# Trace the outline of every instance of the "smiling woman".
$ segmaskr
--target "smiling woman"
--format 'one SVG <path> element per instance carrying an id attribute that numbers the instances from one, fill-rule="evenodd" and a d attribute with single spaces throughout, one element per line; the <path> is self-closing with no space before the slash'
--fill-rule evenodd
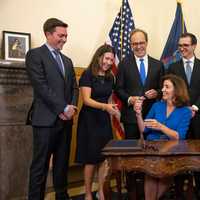
<path id="1" fill-rule="evenodd" d="M 134 108 L 137 114 L 137 121 L 141 132 L 145 133 L 148 140 L 167 139 L 185 139 L 190 119 L 191 115 L 191 110 L 187 107 L 189 104 L 189 99 L 187 89 L 184 81 L 180 78 L 174 75 L 165 75 L 162 80 L 162 92 L 163 94 L 162 101 L 154 103 L 146 118 L 144 123 L 141 115 L 142 105 L 142 100 L 137 100 L 136 104 Z M 186 115 L 186 122 L 183 118 L 184 115 Z"/>
<path id="2" fill-rule="evenodd" d="M 134 107 L 137 117 L 137 121 L 141 134 L 145 134 L 147 140 L 160 140 L 164 139 L 167 140 L 174 139 L 172 140 L 185 139 L 186 137 L 187 131 L 189 127 L 190 121 L 192 114 L 191 110 L 187 107 L 189 103 L 189 99 L 187 89 L 184 80 L 174 75 L 170 74 L 164 76 L 162 80 L 162 89 L 163 97 L 161 101 L 154 103 L 147 116 L 144 122 L 141 112 L 142 110 L 142 99 L 138 99 Z M 169 186 L 172 180 L 171 178 L 161 179 L 157 179 L 147 175 L 145 177 L 145 199 L 152 200 L 159 199 Z"/>
<path id="3" fill-rule="evenodd" d="M 92 186 L 95 167 L 98 171 L 99 193 L 99 199 L 104 200 L 103 189 L 103 172 L 102 174 L 103 167 L 102 162 L 104 161 L 104 157 L 101 155 L 101 151 L 104 146 L 112 139 L 112 130 L 110 118 L 110 115 L 118 115 L 118 110 L 116 105 L 108 102 L 109 97 L 111 96 L 114 85 L 114 79 L 111 72 L 111 68 L 114 61 L 114 52 L 113 48 L 109 45 L 101 45 L 96 51 L 93 57 L 89 66 L 82 75 L 79 82 L 79 85 L 82 96 L 83 101 L 83 105 L 80 112 L 78 120 L 77 139 L 77 152 L 76 161 L 84 165 L 85 195 L 85 199 L 92 200 Z"/>

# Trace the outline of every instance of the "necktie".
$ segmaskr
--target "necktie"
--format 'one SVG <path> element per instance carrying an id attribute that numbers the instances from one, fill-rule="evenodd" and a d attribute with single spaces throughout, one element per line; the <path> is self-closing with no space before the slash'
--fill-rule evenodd
<path id="1" fill-rule="evenodd" d="M 55 54 L 55 59 L 58 65 L 60 72 L 61 70 L 62 75 L 64 75 L 63 67 L 62 64 L 60 56 L 58 51 L 57 50 L 53 50 L 54 56 Z"/>
<path id="2" fill-rule="evenodd" d="M 140 74 L 141 80 L 143 84 L 144 85 L 146 77 L 145 68 L 144 61 L 143 63 L 144 59 L 142 57 L 140 60 Z"/>
<path id="3" fill-rule="evenodd" d="M 191 61 L 186 61 L 186 75 L 188 83 L 190 84 L 192 72 L 191 64 L 190 66 Z"/>

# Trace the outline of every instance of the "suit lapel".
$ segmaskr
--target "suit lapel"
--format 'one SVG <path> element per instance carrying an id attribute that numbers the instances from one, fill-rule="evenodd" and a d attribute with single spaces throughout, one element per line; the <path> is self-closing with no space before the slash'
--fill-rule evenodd
<path id="1" fill-rule="evenodd" d="M 67 80 L 69 76 L 68 77 L 69 72 L 68 68 L 68 64 L 64 56 L 63 55 L 62 53 L 61 56 L 63 62 L 65 73 L 64 78 L 66 82 Z"/>
<path id="2" fill-rule="evenodd" d="M 181 71 L 179 71 L 181 78 L 182 76 L 185 82 L 186 82 L 189 87 L 190 84 L 188 82 L 185 70 L 183 60 L 181 59 L 178 64 L 179 64 L 179 70 Z M 193 67 L 193 69 L 194 69 L 194 68 Z M 193 75 L 193 72 L 192 73 Z M 192 78 L 191 79 L 192 81 Z"/>
<path id="3" fill-rule="evenodd" d="M 153 63 L 150 56 L 148 56 L 148 67 L 146 79 L 145 84 L 145 86 L 148 85 L 149 79 L 150 81 L 153 73 L 154 75 L 154 70 Z"/>
<path id="4" fill-rule="evenodd" d="M 62 79 L 63 78 L 64 80 L 64 77 L 58 66 L 58 64 L 51 53 L 46 45 L 43 45 L 42 48 L 43 53 L 45 53 L 45 55 L 48 59 L 46 60 L 49 60 L 49 66 L 47 66 L 53 69 L 51 70 L 58 72 Z"/>
<path id="5" fill-rule="evenodd" d="M 132 57 L 132 61 L 129 63 L 133 63 L 133 70 L 130 71 L 133 71 L 133 75 L 136 79 L 136 82 L 141 84 L 140 85 L 142 88 L 143 86 L 142 81 L 140 75 L 139 69 L 136 62 L 134 55 L 132 55 L 131 59 Z"/>
<path id="6" fill-rule="evenodd" d="M 198 77 L 200 73 L 199 70 L 200 70 L 198 66 L 198 64 L 196 59 L 195 57 L 194 64 L 192 72 L 190 85 L 192 85 L 192 82 L 196 79 L 197 75 Z"/>

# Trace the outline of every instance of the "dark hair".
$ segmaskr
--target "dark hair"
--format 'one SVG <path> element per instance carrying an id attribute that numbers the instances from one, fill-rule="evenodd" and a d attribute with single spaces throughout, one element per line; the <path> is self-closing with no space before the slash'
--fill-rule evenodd
<path id="1" fill-rule="evenodd" d="M 146 42 L 148 42 L 148 35 L 144 30 L 140 29 L 136 29 L 138 28 L 134 29 L 133 29 L 130 34 L 130 40 L 131 38 L 135 33 L 139 32 L 143 33 L 145 38 Z"/>
<path id="2" fill-rule="evenodd" d="M 51 33 L 54 32 L 56 27 L 63 27 L 67 28 L 68 26 L 69 25 L 60 20 L 56 18 L 50 18 L 46 20 L 43 26 L 43 29 L 44 33 L 49 32 Z"/>
<path id="3" fill-rule="evenodd" d="M 98 74 L 98 72 L 100 68 L 100 62 L 99 62 L 102 57 L 105 53 L 109 53 L 109 52 L 114 54 L 115 56 L 115 53 L 113 47 L 107 44 L 105 44 L 103 45 L 98 48 L 93 56 L 91 61 L 88 67 L 90 70 L 91 68 L 92 75 L 97 76 Z M 110 77 L 112 76 L 111 72 L 111 68 L 105 72 L 105 77 L 108 78 L 106 77 Z"/>
<path id="4" fill-rule="evenodd" d="M 191 33 L 185 33 L 181 34 L 181 35 L 179 39 L 181 38 L 190 37 L 191 39 L 191 43 L 192 45 L 196 45 L 197 43 L 197 39 L 195 35 Z"/>
<path id="5" fill-rule="evenodd" d="M 169 80 L 173 84 L 174 88 L 174 93 L 175 97 L 173 102 L 176 107 L 188 106 L 189 104 L 189 97 L 187 89 L 187 87 L 184 80 L 181 78 L 173 74 L 170 74 L 163 76 L 161 82 L 163 87 L 163 84 L 165 80 Z"/>

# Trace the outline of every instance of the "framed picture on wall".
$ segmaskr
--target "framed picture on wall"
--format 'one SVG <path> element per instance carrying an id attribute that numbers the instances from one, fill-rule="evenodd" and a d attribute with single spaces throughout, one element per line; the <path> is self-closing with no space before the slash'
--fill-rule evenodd
<path id="1" fill-rule="evenodd" d="M 3 56 L 5 60 L 20 61 L 25 61 L 25 56 L 28 50 L 30 49 L 31 37 L 30 33 L 15 32 L 7 31 L 3 31 Z"/>

